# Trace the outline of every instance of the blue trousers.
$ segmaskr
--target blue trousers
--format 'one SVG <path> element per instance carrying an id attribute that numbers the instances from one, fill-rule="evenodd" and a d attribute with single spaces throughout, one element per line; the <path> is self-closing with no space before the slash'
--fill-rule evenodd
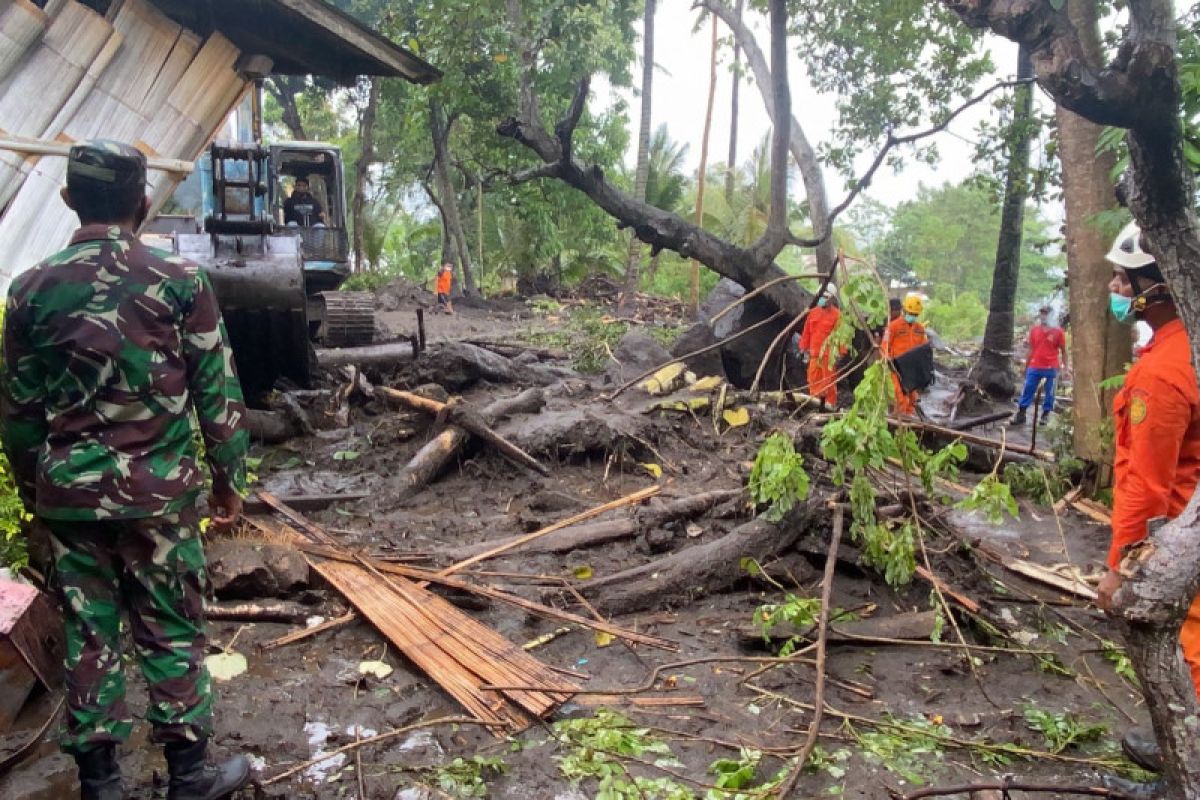
<path id="1" fill-rule="evenodd" d="M 1058 369 L 1043 369 L 1029 368 L 1026 373 L 1025 385 L 1019 401 L 1019 408 L 1025 410 L 1033 404 L 1038 386 L 1043 380 L 1045 384 L 1042 404 L 1043 412 L 1048 413 L 1054 410 L 1055 396 L 1055 386 L 1058 373 Z"/>

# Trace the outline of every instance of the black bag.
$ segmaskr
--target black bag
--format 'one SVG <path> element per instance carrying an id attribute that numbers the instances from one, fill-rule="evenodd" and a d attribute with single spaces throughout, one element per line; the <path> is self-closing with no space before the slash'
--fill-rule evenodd
<path id="1" fill-rule="evenodd" d="M 902 389 L 906 392 L 925 390 L 935 382 L 935 376 L 932 346 L 927 343 L 916 347 L 892 360 L 901 384 Z"/>

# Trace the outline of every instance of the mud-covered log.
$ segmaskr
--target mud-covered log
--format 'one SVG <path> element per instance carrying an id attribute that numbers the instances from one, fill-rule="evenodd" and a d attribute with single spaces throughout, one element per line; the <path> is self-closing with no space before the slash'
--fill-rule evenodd
<path id="1" fill-rule="evenodd" d="M 449 425 L 422 447 L 403 469 L 398 477 L 397 484 L 401 487 L 398 499 L 405 499 L 419 492 L 432 482 L 461 451 L 472 435 L 459 425 Z M 481 410 L 479 417 L 487 424 L 493 424 L 497 421 L 517 413 L 536 413 L 545 403 L 544 392 L 535 387 L 513 397 L 498 400 Z"/>
<path id="2" fill-rule="evenodd" d="M 410 361 L 414 358 L 411 342 L 393 342 L 384 344 L 347 348 L 317 348 L 315 352 L 318 364 L 322 368 L 333 368 L 352 365 L 365 366 L 388 366 L 397 364 L 403 361 Z"/>
<path id="3" fill-rule="evenodd" d="M 793 509 L 780 523 L 772 523 L 760 517 L 742 525 L 720 539 L 684 549 L 664 558 L 590 582 L 580 588 L 601 612 L 612 615 L 636 612 L 650 607 L 679 606 L 688 603 L 697 596 L 720 592 L 747 575 L 740 564 L 746 556 L 762 562 L 789 549 L 808 528 L 814 518 L 814 510 L 819 507 L 819 501 L 812 500 Z"/>
<path id="4" fill-rule="evenodd" d="M 454 392 L 459 392 L 482 381 L 500 384 L 516 384 L 548 386 L 561 380 L 578 377 L 577 373 L 567 368 L 548 365 L 521 363 L 491 350 L 465 342 L 445 342 L 430 348 L 427 356 L 414 364 L 413 373 L 415 381 L 437 383 Z"/>
<path id="5" fill-rule="evenodd" d="M 638 511 L 629 518 L 592 523 L 565 530 L 555 536 L 533 541 L 520 550 L 524 553 L 562 553 L 631 538 L 645 531 L 653 530 L 673 521 L 698 516 L 720 504 L 737 498 L 743 494 L 742 489 L 713 491 L 652 505 Z M 524 537 L 519 536 L 499 541 L 490 541 L 454 551 L 451 555 L 457 561 Z"/>

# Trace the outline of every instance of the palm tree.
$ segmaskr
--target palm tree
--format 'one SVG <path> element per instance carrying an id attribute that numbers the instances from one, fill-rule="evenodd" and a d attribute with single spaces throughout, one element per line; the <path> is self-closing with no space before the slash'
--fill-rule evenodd
<path id="1" fill-rule="evenodd" d="M 654 16 L 656 8 L 656 0 L 646 0 L 643 43 L 643 68 L 641 98 L 641 108 L 634 196 L 639 200 L 645 200 L 648 175 L 649 144 L 651 125 L 652 80 L 654 63 Z M 640 278 L 641 242 L 631 230 L 623 290 L 619 296 L 617 307 L 617 314 L 624 314 L 630 299 L 635 298 Z"/>
<path id="2" fill-rule="evenodd" d="M 666 125 L 661 125 L 654 133 L 650 141 L 645 199 L 649 204 L 666 211 L 675 212 L 681 208 L 687 188 L 688 180 L 684 170 L 688 145 L 671 141 Z M 648 272 L 652 278 L 657 274 L 661 252 L 652 256 Z"/>

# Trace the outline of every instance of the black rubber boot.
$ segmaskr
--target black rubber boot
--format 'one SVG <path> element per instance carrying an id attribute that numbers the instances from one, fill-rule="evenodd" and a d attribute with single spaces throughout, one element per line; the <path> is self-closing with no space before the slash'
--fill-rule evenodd
<path id="1" fill-rule="evenodd" d="M 221 800 L 250 782 L 250 763 L 245 756 L 235 756 L 217 765 L 208 765 L 205 760 L 207 739 L 192 743 L 175 743 L 166 745 L 165 752 L 169 773 L 168 800 Z"/>
<path id="2" fill-rule="evenodd" d="M 1164 779 L 1159 779 L 1149 783 L 1140 783 L 1113 776 L 1105 776 L 1102 781 L 1103 787 L 1109 790 L 1113 796 L 1125 800 L 1161 800 L 1166 797 L 1167 784 Z"/>
<path id="3" fill-rule="evenodd" d="M 104 744 L 83 753 L 74 754 L 79 774 L 81 800 L 123 800 L 124 796 L 119 768 L 116 758 L 116 746 L 112 744 Z"/>
<path id="4" fill-rule="evenodd" d="M 1129 759 L 1146 770 L 1158 773 L 1162 771 L 1162 753 L 1154 735 L 1143 730 L 1131 730 L 1124 735 L 1121 742 L 1122 749 Z"/>
<path id="5" fill-rule="evenodd" d="M 1027 409 L 1021 408 L 1012 418 L 1009 423 L 1010 426 L 1016 426 L 1026 424 L 1027 420 Z"/>

